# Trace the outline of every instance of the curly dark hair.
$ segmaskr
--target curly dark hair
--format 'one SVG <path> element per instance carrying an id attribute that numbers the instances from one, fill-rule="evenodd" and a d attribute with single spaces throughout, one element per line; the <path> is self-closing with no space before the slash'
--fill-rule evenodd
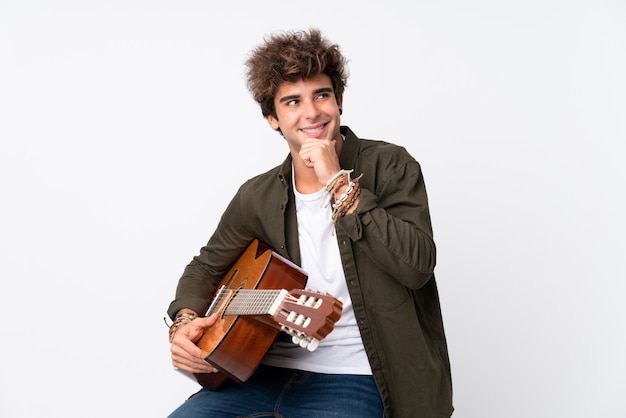
<path id="1" fill-rule="evenodd" d="M 341 53 L 339 46 L 324 39 L 318 29 L 312 28 L 308 31 L 300 31 L 278 32 L 264 38 L 264 43 L 251 51 L 249 56 L 245 63 L 247 68 L 247 86 L 253 97 L 259 104 L 264 117 L 271 115 L 276 117 L 274 102 L 274 98 L 278 89 L 283 82 L 293 82 L 314 77 L 323 73 L 331 79 L 335 95 L 338 101 L 342 97 L 348 78 L 346 66 L 347 61 Z"/>

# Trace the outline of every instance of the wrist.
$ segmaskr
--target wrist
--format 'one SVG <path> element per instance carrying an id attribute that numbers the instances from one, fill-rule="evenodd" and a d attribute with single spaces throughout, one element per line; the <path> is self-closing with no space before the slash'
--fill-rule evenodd
<path id="1" fill-rule="evenodd" d="M 197 317 L 196 313 L 192 311 L 187 312 L 186 310 L 181 310 L 176 316 L 174 321 L 169 329 L 169 342 L 172 343 L 177 330 L 182 326 L 191 322 Z"/>
<path id="2" fill-rule="evenodd" d="M 335 224 L 338 218 L 354 212 L 358 204 L 360 192 L 360 185 L 359 181 L 362 176 L 362 174 L 353 180 L 350 175 L 353 170 L 341 170 L 329 180 L 326 186 L 326 190 L 330 193 L 332 202 L 332 223 Z"/>

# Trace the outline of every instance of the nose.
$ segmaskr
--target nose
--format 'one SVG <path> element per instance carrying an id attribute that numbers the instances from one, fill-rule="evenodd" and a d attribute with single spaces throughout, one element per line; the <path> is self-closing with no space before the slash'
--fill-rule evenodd
<path id="1" fill-rule="evenodd" d="M 317 118 L 320 114 L 320 111 L 318 105 L 314 102 L 316 101 L 311 100 L 304 103 L 304 107 L 303 112 L 304 116 L 308 119 L 313 119 Z"/>

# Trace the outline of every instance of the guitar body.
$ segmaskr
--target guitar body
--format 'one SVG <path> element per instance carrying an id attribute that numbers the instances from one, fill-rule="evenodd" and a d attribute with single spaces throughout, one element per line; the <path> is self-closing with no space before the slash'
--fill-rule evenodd
<path id="1" fill-rule="evenodd" d="M 239 382 L 246 381 L 255 370 L 270 347 L 281 328 L 269 315 L 253 316 L 240 315 L 234 316 L 223 315 L 223 308 L 217 307 L 218 318 L 215 324 L 207 329 L 197 344 L 206 354 L 205 360 L 218 369 L 221 373 L 209 373 L 195 374 L 196 379 L 203 387 L 213 390 L 218 388 L 229 378 Z M 218 288 L 223 286 L 232 291 L 243 289 L 303 289 L 307 279 L 307 274 L 295 264 L 277 254 L 255 239 L 248 247 L 225 276 Z"/>

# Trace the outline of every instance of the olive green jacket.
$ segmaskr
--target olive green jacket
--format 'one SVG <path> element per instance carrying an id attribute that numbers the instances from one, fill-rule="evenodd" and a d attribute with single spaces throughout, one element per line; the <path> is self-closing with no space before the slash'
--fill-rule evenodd
<path id="1" fill-rule="evenodd" d="M 360 139 L 347 127 L 342 127 L 345 141 L 340 158 L 341 167 L 354 169 L 354 176 L 362 174 L 360 202 L 354 212 L 337 220 L 336 233 L 348 288 L 366 352 L 385 408 L 386 417 L 414 418 L 449 417 L 452 413 L 452 387 L 449 360 L 437 288 L 433 272 L 436 258 L 426 191 L 419 164 L 404 148 L 386 142 Z M 271 247 L 278 253 L 299 265 L 300 255 L 292 179 L 291 157 L 287 156 L 283 164 L 249 180 L 241 186 L 224 213 L 215 232 L 207 244 L 186 268 L 178 284 L 175 298 L 168 311 L 171 317 L 181 308 L 189 308 L 202 313 L 206 311 L 220 280 L 253 239 L 258 239 Z"/>

